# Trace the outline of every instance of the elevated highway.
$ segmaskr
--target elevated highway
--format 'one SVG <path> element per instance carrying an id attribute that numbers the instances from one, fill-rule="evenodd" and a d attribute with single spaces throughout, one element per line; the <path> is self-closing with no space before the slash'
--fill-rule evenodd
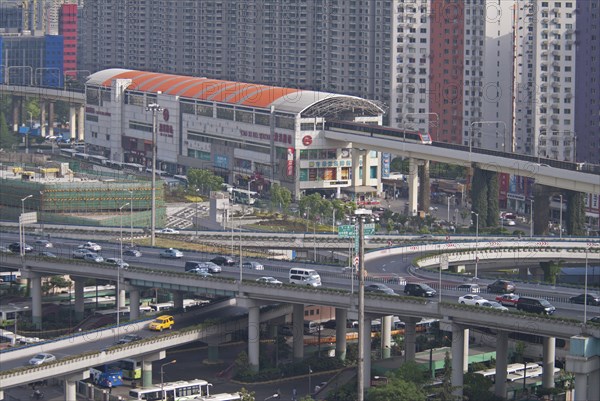
<path id="1" fill-rule="evenodd" d="M 85 105 L 85 93 L 61 89 L 33 86 L 10 85 L 0 84 L 0 93 L 14 95 L 18 96 L 35 97 L 41 98 L 45 100 L 51 100 L 68 102 L 74 105 Z"/>

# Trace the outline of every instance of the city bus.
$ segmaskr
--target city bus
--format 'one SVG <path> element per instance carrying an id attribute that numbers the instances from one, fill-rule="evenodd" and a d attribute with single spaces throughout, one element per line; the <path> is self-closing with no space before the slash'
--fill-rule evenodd
<path id="1" fill-rule="evenodd" d="M 253 191 L 245 190 L 246 189 L 232 188 L 232 195 L 234 203 L 239 203 L 243 204 L 252 205 L 255 203 L 258 193 Z"/>
<path id="2" fill-rule="evenodd" d="M 124 379 L 133 380 L 141 379 L 142 375 L 142 362 L 132 359 L 124 359 L 117 362 L 118 367 L 122 370 L 122 374 Z"/>
<path id="3" fill-rule="evenodd" d="M 117 366 L 111 365 L 102 365 L 90 369 L 90 378 L 94 384 L 104 387 L 115 387 L 123 385 L 123 373 L 121 369 Z"/>
<path id="4" fill-rule="evenodd" d="M 156 401 L 180 401 L 189 400 L 196 396 L 201 397 L 210 397 L 209 388 L 212 384 L 200 379 L 196 379 L 188 381 L 181 381 L 165 383 L 162 385 L 155 385 L 151 387 L 132 389 L 129 392 L 129 399 L 133 400 Z"/>

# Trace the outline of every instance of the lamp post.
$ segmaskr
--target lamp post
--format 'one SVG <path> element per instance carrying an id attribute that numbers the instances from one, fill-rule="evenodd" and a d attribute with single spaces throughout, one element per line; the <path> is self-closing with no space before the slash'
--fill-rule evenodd
<path id="1" fill-rule="evenodd" d="M 15 313 L 14 322 L 14 330 L 13 337 L 11 343 L 12 346 L 16 346 L 17 333 L 18 323 L 18 317 L 19 311 L 17 310 L 13 313 Z M 25 306 L 24 308 L 29 310 L 29 306 Z"/>
<path id="2" fill-rule="evenodd" d="M 130 246 L 132 249 L 134 245 L 133 242 L 133 191 L 131 190 L 127 191 L 130 193 Z"/>
<path id="3" fill-rule="evenodd" d="M 534 230 L 534 225 L 533 214 L 534 216 L 533 210 L 534 200 L 532 199 L 530 199 L 530 238 L 534 237 L 533 236 Z"/>
<path id="4" fill-rule="evenodd" d="M 335 235 L 336 230 L 335 229 L 335 225 L 336 221 L 335 220 L 336 210 L 335 208 L 331 209 L 333 210 L 332 225 L 332 231 Z"/>
<path id="5" fill-rule="evenodd" d="M 456 196 L 454 195 L 449 195 L 451 196 L 447 196 L 447 221 L 450 222 L 450 199 L 452 199 Z"/>
<path id="6" fill-rule="evenodd" d="M 475 279 L 478 279 L 478 259 L 479 261 L 478 252 L 478 238 L 479 218 L 479 214 L 477 213 L 475 213 L 476 217 L 476 245 L 475 272 Z"/>
<path id="7" fill-rule="evenodd" d="M 247 187 L 249 193 L 250 191 L 252 181 L 253 182 L 257 181 L 257 179 L 250 179 L 252 180 L 248 180 L 248 182 Z M 248 194 L 248 204 L 250 204 L 250 194 Z"/>
<path id="8" fill-rule="evenodd" d="M 24 204 L 26 200 L 33 197 L 32 193 L 24 198 L 21 199 L 22 207 L 22 212 L 19 221 L 20 225 L 20 256 L 23 257 L 25 256 L 25 227 L 23 222 L 25 210 L 24 208 Z"/>
<path id="9" fill-rule="evenodd" d="M 239 268 L 240 270 L 239 275 L 239 279 L 240 285 L 241 285 L 243 278 L 243 259 L 242 238 L 242 228 L 241 219 L 244 217 L 245 213 L 243 206 L 242 207 L 242 214 L 240 218 L 239 227 Z"/>
<path id="10" fill-rule="evenodd" d="M 163 109 L 158 103 L 152 103 L 146 106 L 146 111 L 152 111 L 152 186 L 151 193 L 152 191 L 151 204 L 151 246 L 155 246 L 156 212 L 156 169 L 157 147 L 157 113 L 163 111 Z"/>
<path id="11" fill-rule="evenodd" d="M 559 238 L 562 239 L 562 231 L 563 233 L 562 227 L 562 223 L 563 205 L 563 194 L 559 195 L 560 200 L 559 219 Z"/>
<path id="12" fill-rule="evenodd" d="M 586 246 L 585 251 L 585 267 L 584 288 L 584 317 L 583 321 L 584 325 L 586 324 L 587 320 L 587 315 L 588 293 L 588 253 L 589 247 Z"/>
<path id="13" fill-rule="evenodd" d="M 308 394 L 310 395 L 312 392 L 312 376 L 311 376 L 313 371 L 312 370 L 309 364 L 308 369 Z"/>
<path id="14" fill-rule="evenodd" d="M 119 208 L 120 222 L 120 262 L 117 266 L 117 273 L 116 294 L 116 298 L 117 320 L 117 336 L 118 336 L 120 324 L 120 270 L 123 265 L 123 226 L 122 209 L 131 204 L 128 202 L 123 205 Z"/>
<path id="15" fill-rule="evenodd" d="M 160 370 L 161 386 L 160 384 L 161 390 L 162 398 L 165 399 L 164 386 L 164 372 L 163 368 L 168 365 L 177 363 L 175 359 L 171 361 L 164 364 L 161 364 Z"/>
<path id="16" fill-rule="evenodd" d="M 483 125 L 484 124 L 497 124 L 499 123 L 503 125 L 503 141 L 504 139 L 503 147 L 503 151 L 506 151 L 506 139 L 507 127 L 505 121 L 496 120 L 494 121 L 477 121 L 471 122 L 470 126 L 469 145 L 469 161 L 471 160 L 471 156 L 473 140 L 473 128 L 475 124 Z M 512 143 L 511 145 L 511 151 L 512 149 Z"/>
<path id="17" fill-rule="evenodd" d="M 367 216 L 372 214 L 372 211 L 367 209 L 358 209 L 354 211 L 359 225 L 359 268 L 358 321 L 359 328 L 358 337 L 358 375 L 358 386 L 357 390 L 358 396 L 358 401 L 364 401 L 365 375 L 365 357 L 366 353 L 364 341 L 364 335 L 365 329 L 364 325 L 365 317 L 364 292 L 364 273 L 365 269 L 364 262 L 364 218 Z"/>

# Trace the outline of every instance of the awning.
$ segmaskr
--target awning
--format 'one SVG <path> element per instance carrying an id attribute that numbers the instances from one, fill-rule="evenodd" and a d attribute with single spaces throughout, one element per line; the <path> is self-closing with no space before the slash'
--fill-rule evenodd
<path id="1" fill-rule="evenodd" d="M 352 193 L 373 193 L 377 192 L 377 189 L 373 187 L 369 186 L 360 186 L 352 187 L 354 186 L 351 186 L 347 187 L 341 187 L 342 191 Z"/>

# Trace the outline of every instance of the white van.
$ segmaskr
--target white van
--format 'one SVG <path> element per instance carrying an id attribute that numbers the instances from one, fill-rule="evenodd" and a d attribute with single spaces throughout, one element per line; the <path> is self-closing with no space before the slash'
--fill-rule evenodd
<path id="1" fill-rule="evenodd" d="M 289 274 L 289 280 L 290 284 L 295 284 L 306 285 L 314 287 L 318 287 L 321 286 L 321 280 L 320 276 L 316 270 L 304 268 L 291 268 Z"/>
<path id="2" fill-rule="evenodd" d="M 323 326 L 318 322 L 305 320 L 304 323 L 304 334 L 315 334 L 322 330 Z"/>

